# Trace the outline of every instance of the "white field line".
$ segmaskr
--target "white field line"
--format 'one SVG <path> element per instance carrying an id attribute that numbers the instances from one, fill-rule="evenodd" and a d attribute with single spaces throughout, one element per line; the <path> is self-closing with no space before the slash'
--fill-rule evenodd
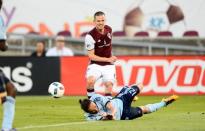
<path id="1" fill-rule="evenodd" d="M 30 125 L 30 126 L 21 127 L 17 128 L 17 130 L 21 130 L 32 129 L 42 128 L 53 127 L 65 126 L 72 125 L 79 125 L 84 124 L 93 123 L 95 122 L 88 121 L 85 121 L 81 122 L 77 122 L 63 123 L 56 124 L 46 125 L 34 126 Z"/>

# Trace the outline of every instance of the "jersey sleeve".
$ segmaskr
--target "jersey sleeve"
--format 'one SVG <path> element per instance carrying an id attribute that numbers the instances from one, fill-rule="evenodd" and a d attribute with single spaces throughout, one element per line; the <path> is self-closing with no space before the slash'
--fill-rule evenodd
<path id="1" fill-rule="evenodd" d="M 2 17 L 0 15 L 0 40 L 6 40 L 6 26 L 4 24 Z"/>
<path id="2" fill-rule="evenodd" d="M 85 37 L 85 47 L 87 50 L 91 50 L 94 49 L 95 40 L 93 38 L 90 34 L 87 34 Z"/>
<path id="3" fill-rule="evenodd" d="M 110 101 L 107 97 L 97 94 L 95 94 L 91 97 L 91 101 L 93 101 L 93 102 L 101 104 L 102 106 L 106 108 L 107 103 L 111 102 Z"/>

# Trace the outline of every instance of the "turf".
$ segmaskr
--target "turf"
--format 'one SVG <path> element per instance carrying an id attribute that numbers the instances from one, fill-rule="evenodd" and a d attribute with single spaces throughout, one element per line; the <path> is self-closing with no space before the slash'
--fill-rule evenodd
<path id="1" fill-rule="evenodd" d="M 84 120 L 83 113 L 80 108 L 78 103 L 78 99 L 84 97 L 66 97 L 55 99 L 49 96 L 18 96 L 16 104 L 16 112 L 14 124 L 14 127 L 21 131 L 21 130 L 26 131 L 85 131 L 174 131 L 205 131 L 205 96 L 180 96 L 180 99 L 172 104 L 154 113 L 146 115 L 140 118 L 134 120 L 126 121 L 108 121 L 88 122 Z M 146 104 L 157 102 L 161 100 L 162 96 L 140 96 L 139 100 L 132 105 L 137 106 Z M 1 116 L 2 116 L 2 112 L 0 112 L 0 116 Z M 1 117 L 0 122 L 2 121 L 2 117 Z M 0 106 L 0 107 L 2 111 L 2 106 Z"/>

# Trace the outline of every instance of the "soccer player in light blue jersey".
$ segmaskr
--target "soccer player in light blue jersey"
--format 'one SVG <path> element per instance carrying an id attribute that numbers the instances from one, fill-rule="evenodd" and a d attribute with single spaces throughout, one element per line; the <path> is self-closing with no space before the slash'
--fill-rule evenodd
<path id="1" fill-rule="evenodd" d="M 14 86 L 11 82 L 4 74 L 2 70 L 0 68 L 0 104 L 4 105 L 3 106 L 3 108 L 2 131 L 15 131 L 14 127 L 13 129 L 12 127 L 14 118 L 15 108 L 15 101 L 16 91 Z M 4 24 L 3 21 L 2 17 L 0 15 L 0 49 L 1 51 L 5 51 L 7 50 L 6 39 L 6 29 Z M 0 9 L 1 11 L 2 4 L 2 0 L 0 0 Z"/>
<path id="2" fill-rule="evenodd" d="M 131 107 L 131 103 L 132 103 L 134 97 L 138 94 L 139 94 L 143 87 L 141 84 L 137 84 L 129 86 L 124 86 L 119 93 L 112 99 L 111 100 L 106 97 L 103 96 L 98 94 L 94 94 L 90 99 L 85 99 L 81 100 L 80 98 L 79 102 L 80 104 L 82 109 L 86 112 L 85 116 L 87 120 L 131 120 L 140 117 L 144 114 L 146 114 L 154 112 L 161 108 L 166 106 L 176 100 L 178 97 L 177 95 L 173 95 L 169 97 L 164 99 L 160 102 L 152 104 L 148 104 L 144 106 L 135 107 Z"/>

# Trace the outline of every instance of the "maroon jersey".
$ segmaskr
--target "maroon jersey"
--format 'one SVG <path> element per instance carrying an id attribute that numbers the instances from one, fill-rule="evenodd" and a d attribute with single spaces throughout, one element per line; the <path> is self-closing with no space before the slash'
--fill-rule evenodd
<path id="1" fill-rule="evenodd" d="M 106 25 L 104 27 L 104 34 L 99 33 L 96 28 L 93 28 L 88 34 L 88 35 L 92 35 L 91 36 L 95 42 L 94 45 L 94 54 L 101 57 L 106 57 L 108 58 L 112 56 L 112 30 L 110 26 Z M 94 64 L 105 65 L 109 65 L 112 63 L 106 62 L 101 62 L 95 61 L 91 61 L 91 64 L 96 63 Z"/>

